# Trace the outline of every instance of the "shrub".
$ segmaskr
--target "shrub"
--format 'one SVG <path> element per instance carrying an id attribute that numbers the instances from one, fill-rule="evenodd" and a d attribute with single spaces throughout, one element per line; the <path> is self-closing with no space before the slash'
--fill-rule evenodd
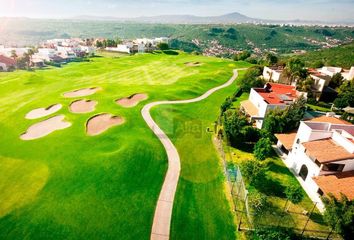
<path id="1" fill-rule="evenodd" d="M 248 160 L 241 163 L 240 167 L 243 175 L 248 182 L 253 185 L 256 185 L 258 182 L 263 180 L 265 176 L 265 171 L 261 162 L 258 161 L 253 159 L 254 160 Z"/>
<path id="2" fill-rule="evenodd" d="M 256 143 L 254 148 L 254 152 L 253 152 L 255 156 L 258 160 L 263 160 L 272 155 L 273 151 L 272 144 L 271 140 L 268 138 L 262 138 Z"/>
<path id="3" fill-rule="evenodd" d="M 261 213 L 264 208 L 266 207 L 267 203 L 267 197 L 263 194 L 257 191 L 253 191 L 248 195 L 249 203 L 252 208 L 255 212 L 257 214 Z"/>
<path id="4" fill-rule="evenodd" d="M 286 187 L 285 192 L 287 199 L 293 203 L 293 204 L 297 204 L 301 202 L 304 197 L 303 191 L 301 187 L 293 184 Z"/>

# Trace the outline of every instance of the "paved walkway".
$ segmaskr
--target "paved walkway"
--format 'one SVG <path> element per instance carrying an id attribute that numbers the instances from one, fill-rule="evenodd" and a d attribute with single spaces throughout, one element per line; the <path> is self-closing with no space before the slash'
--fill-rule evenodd
<path id="1" fill-rule="evenodd" d="M 155 212 L 151 234 L 151 240 L 169 240 L 170 228 L 174 198 L 177 186 L 181 168 L 180 163 L 180 158 L 176 148 L 168 137 L 160 128 L 151 117 L 150 112 L 151 108 L 159 105 L 174 104 L 184 104 L 197 102 L 205 99 L 218 90 L 228 87 L 235 81 L 238 76 L 238 71 L 234 69 L 232 78 L 223 85 L 211 89 L 202 95 L 194 99 L 173 101 L 162 101 L 150 103 L 144 106 L 141 112 L 145 121 L 150 128 L 159 139 L 163 145 L 166 151 L 168 159 L 168 170 L 160 193 Z"/>

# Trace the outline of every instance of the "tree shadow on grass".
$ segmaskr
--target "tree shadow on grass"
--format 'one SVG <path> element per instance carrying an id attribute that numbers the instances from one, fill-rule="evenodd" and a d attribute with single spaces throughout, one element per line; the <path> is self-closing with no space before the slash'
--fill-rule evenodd
<path id="1" fill-rule="evenodd" d="M 241 142 L 243 143 L 236 142 L 231 145 L 241 151 L 249 153 L 253 153 L 254 145 L 253 143 L 247 143 Z"/>
<path id="2" fill-rule="evenodd" d="M 167 55 L 179 55 L 179 53 L 175 51 L 171 50 L 164 50 L 163 52 Z"/>
<path id="3" fill-rule="evenodd" d="M 269 170 L 276 173 L 286 175 L 290 177 L 294 176 L 293 175 L 286 166 L 282 166 L 274 162 L 269 162 L 268 165 Z"/>
<path id="4" fill-rule="evenodd" d="M 270 196 L 274 196 L 282 198 L 285 198 L 286 196 L 284 192 L 285 191 L 285 187 L 278 181 L 270 178 L 269 177 L 265 177 L 256 183 L 254 185 L 255 188 L 260 192 L 266 195 Z"/>

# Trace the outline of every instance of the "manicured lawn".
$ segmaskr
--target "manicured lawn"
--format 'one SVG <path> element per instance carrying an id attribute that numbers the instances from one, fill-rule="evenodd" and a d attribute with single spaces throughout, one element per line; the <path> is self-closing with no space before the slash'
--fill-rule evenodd
<path id="1" fill-rule="evenodd" d="M 92 58 L 90 62 L 72 63 L 59 68 L 51 68 L 32 72 L 20 71 L 9 73 L 0 73 L 0 198 L 0 239 L 118 239 L 149 239 L 154 210 L 167 166 L 166 155 L 160 143 L 146 125 L 140 114 L 141 107 L 150 101 L 163 100 L 186 99 L 201 95 L 207 90 L 228 80 L 236 63 L 220 59 L 181 54 L 177 56 L 162 54 L 151 54 L 121 57 L 102 57 Z M 182 178 L 177 201 L 182 208 L 176 210 L 172 230 L 172 236 L 193 235 L 195 228 L 199 228 L 196 236 L 233 236 L 234 228 L 222 187 L 222 177 L 217 158 L 209 139 L 201 138 L 197 146 L 201 152 L 191 149 L 194 155 L 209 155 L 198 163 L 189 162 L 183 170 Z M 59 102 L 64 106 L 57 114 L 63 114 L 72 126 L 66 129 L 55 132 L 43 138 L 31 141 L 23 141 L 18 138 L 30 126 L 46 118 L 35 120 L 27 120 L 23 117 L 30 111 L 36 108 L 49 106 Z M 99 101 L 95 111 L 87 114 L 73 114 L 68 109 L 68 105 L 73 101 L 81 98 L 68 99 L 62 98 L 62 93 L 76 89 L 98 86 L 104 90 L 84 98 Z M 114 127 L 102 134 L 94 137 L 87 136 L 85 132 L 86 121 L 93 115 L 108 112 L 123 117 L 127 120 L 123 125 Z M 199 113 L 209 121 L 216 119 L 218 106 L 233 89 L 228 89 L 212 97 L 207 105 L 188 105 L 188 112 L 181 114 L 181 120 L 195 116 Z M 115 104 L 114 100 L 131 95 L 135 93 L 148 93 L 149 99 L 133 108 L 123 108 Z M 197 61 L 204 64 L 199 67 L 187 67 L 184 63 Z M 222 213 L 212 209 L 207 212 L 205 207 L 209 202 Z M 188 130 L 179 129 L 178 137 L 185 132 L 188 137 Z M 181 150 L 183 158 L 189 154 L 185 148 Z M 155 117 L 164 121 L 165 115 Z M 242 67 L 246 64 L 238 64 Z"/>
<path id="2" fill-rule="evenodd" d="M 331 112 L 331 110 L 332 109 L 328 108 L 323 107 L 310 104 L 306 104 L 307 106 L 316 111 L 327 112 Z"/>
<path id="3" fill-rule="evenodd" d="M 214 123 L 218 116 L 221 104 L 225 98 L 235 92 L 237 87 L 234 85 L 212 95 L 212 96 L 202 102 L 185 105 L 170 105 L 160 106 L 154 109 L 152 113 L 157 122 L 168 134 L 176 146 L 181 157 L 181 175 L 176 196 L 176 200 L 173 211 L 172 230 L 172 239 L 235 239 L 235 233 L 236 229 L 231 211 L 230 206 L 226 198 L 224 180 L 221 163 L 212 141 L 214 134 L 207 131 L 208 126 L 212 132 L 214 128 Z M 244 65 L 237 64 L 239 68 L 244 67 Z"/>

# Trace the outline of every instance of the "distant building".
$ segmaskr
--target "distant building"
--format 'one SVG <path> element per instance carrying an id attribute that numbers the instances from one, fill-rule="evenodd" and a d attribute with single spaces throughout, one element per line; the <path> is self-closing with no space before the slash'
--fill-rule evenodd
<path id="1" fill-rule="evenodd" d="M 255 121 L 256 127 L 261 129 L 263 126 L 263 122 L 266 115 L 270 110 L 277 109 L 284 109 L 291 105 L 297 99 L 301 96 L 307 97 L 306 93 L 298 92 L 295 87 L 287 85 L 281 84 L 271 83 L 267 83 L 264 88 L 252 88 L 250 94 L 249 99 L 245 101 L 241 102 L 241 107 L 250 118 L 251 121 Z"/>
<path id="2" fill-rule="evenodd" d="M 317 101 L 332 102 L 337 97 L 338 93 L 333 89 L 329 87 L 329 83 L 331 82 L 332 77 L 328 75 L 327 75 L 320 71 L 316 69 L 309 69 L 308 71 L 310 75 L 310 76 L 314 81 L 314 83 L 311 88 L 313 95 Z"/>
<path id="3" fill-rule="evenodd" d="M 13 67 L 14 69 L 16 65 L 16 61 L 13 59 L 3 55 L 0 55 L 0 71 L 8 71 L 12 69 Z"/>
<path id="4" fill-rule="evenodd" d="M 279 149 L 284 155 L 285 163 L 299 178 L 300 182 L 304 189 L 313 200 L 319 203 L 318 207 L 322 210 L 324 207 L 320 197 L 324 195 L 332 194 L 339 198 L 341 193 L 345 195 L 350 199 L 354 199 L 354 125 L 343 120 L 327 116 L 324 116 L 308 121 L 301 122 L 300 126 L 297 133 L 283 134 L 276 134 L 278 141 L 277 145 Z"/>
<path id="5" fill-rule="evenodd" d="M 349 69 L 351 70 L 343 70 L 342 75 L 345 80 L 353 80 L 354 78 L 354 66 Z"/>

